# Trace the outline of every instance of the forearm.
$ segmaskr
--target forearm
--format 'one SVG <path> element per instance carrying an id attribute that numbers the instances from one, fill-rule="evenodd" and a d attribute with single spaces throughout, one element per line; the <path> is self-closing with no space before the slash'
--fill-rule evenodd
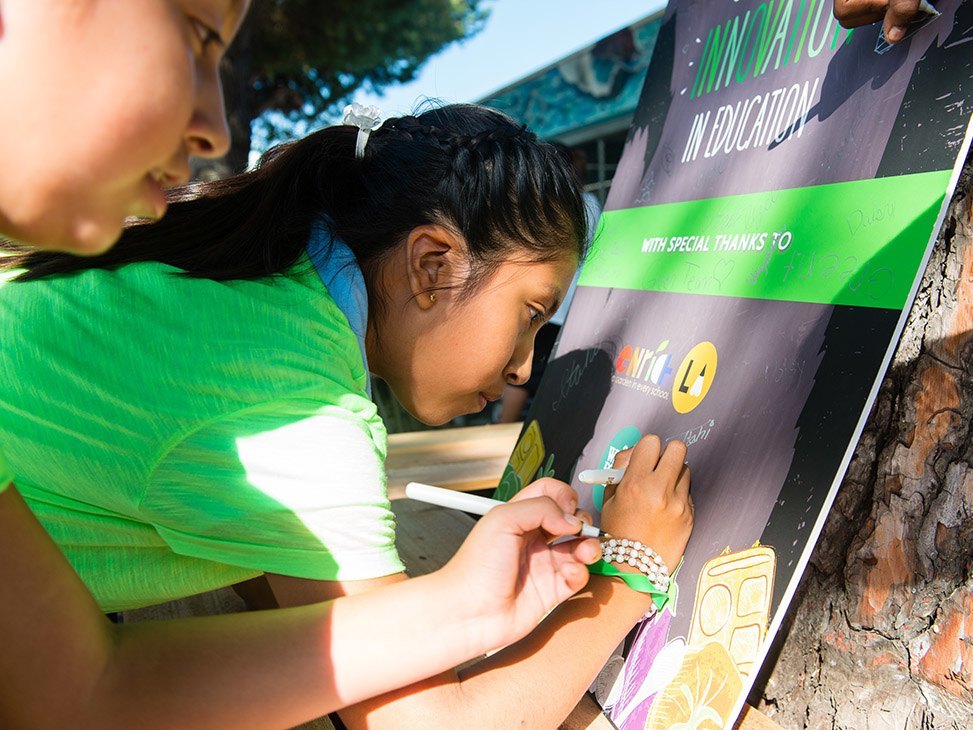
<path id="1" fill-rule="evenodd" d="M 479 606 L 466 600 L 457 590 L 457 586 L 440 572 L 397 582 L 379 589 L 346 597 L 334 603 L 329 652 L 336 666 L 335 677 L 345 706 L 451 669 L 496 647 L 490 644 L 492 633 L 484 630 L 485 618 L 480 615 Z"/>
<path id="2" fill-rule="evenodd" d="M 264 612 L 121 627 L 118 645 L 100 689 L 111 702 L 111 716 L 118 726 L 150 727 L 154 717 L 160 726 L 259 728 L 289 727 L 442 671 L 483 651 L 473 621 L 451 612 L 434 575 L 326 603 Z M 402 622 L 388 619 L 391 610 Z"/>
<path id="3" fill-rule="evenodd" d="M 651 605 L 651 596 L 636 592 L 617 579 L 593 575 L 586 588 L 556 609 L 523 640 L 457 674 L 452 673 L 344 711 L 341 715 L 349 726 L 375 728 L 423 728 L 431 725 L 455 727 L 557 727 L 569 714 L 614 649 Z M 685 444 L 674 439 L 663 450 L 660 438 L 652 435 L 642 438 L 629 455 L 616 455 L 615 466 L 627 468 L 625 477 L 606 499 L 602 512 L 602 528 L 653 545 L 667 565 L 678 565 L 694 525 Z M 536 492 L 545 488 L 540 480 L 526 488 Z"/>
<path id="4" fill-rule="evenodd" d="M 435 725 L 474 728 L 518 727 L 555 728 L 567 717 L 616 647 L 649 606 L 649 597 L 635 592 L 619 581 L 593 575 L 587 587 L 553 611 L 528 637 L 452 675 L 447 676 L 370 701 L 341 712 L 342 718 L 350 728 L 423 728 Z"/>
<path id="5" fill-rule="evenodd" d="M 649 608 L 650 598 L 634 591 L 619 580 L 593 575 L 587 588 L 557 609 L 528 637 L 460 672 L 465 695 L 475 697 L 483 704 L 491 694 L 501 693 L 506 682 L 511 682 L 518 688 L 517 701 L 496 708 L 506 714 L 496 716 L 511 724 L 502 726 L 557 727 L 569 715 L 617 647 Z"/>
<path id="6" fill-rule="evenodd" d="M 289 727 L 348 704 L 440 671 L 480 652 L 476 631 L 464 617 L 450 614 L 439 583 L 431 576 L 329 603 L 284 610 L 166 622 L 113 626 L 106 620 L 83 584 L 15 492 L 0 494 L 0 632 L 0 726 L 40 728 L 216 727 L 255 728 Z M 411 622 L 412 632 L 388 618 L 391 608 Z"/>

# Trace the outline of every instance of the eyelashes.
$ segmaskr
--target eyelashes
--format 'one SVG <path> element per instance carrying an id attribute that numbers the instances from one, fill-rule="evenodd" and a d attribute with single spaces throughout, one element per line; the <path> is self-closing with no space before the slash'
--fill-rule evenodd
<path id="1" fill-rule="evenodd" d="M 205 52 L 211 44 L 221 49 L 226 45 L 218 31 L 197 18 L 189 16 L 189 19 L 195 33 L 201 45 L 202 50 Z"/>
<path id="2" fill-rule="evenodd" d="M 531 325 L 538 323 L 544 323 L 547 319 L 546 313 L 541 311 L 535 307 L 531 306 L 528 306 L 529 318 Z"/>

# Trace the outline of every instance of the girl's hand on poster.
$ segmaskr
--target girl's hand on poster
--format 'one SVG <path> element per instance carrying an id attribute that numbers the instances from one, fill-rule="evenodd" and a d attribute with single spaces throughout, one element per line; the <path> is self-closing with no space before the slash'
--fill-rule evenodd
<path id="1" fill-rule="evenodd" d="M 920 12 L 920 0 L 834 0 L 833 13 L 835 17 L 844 28 L 853 28 L 883 20 L 883 36 L 891 43 L 895 43 L 902 39 L 910 23 Z"/>
<path id="2" fill-rule="evenodd" d="M 578 499 L 569 486 L 551 479 L 544 479 L 529 486 L 510 503 L 496 507 L 480 519 L 454 557 L 439 573 L 444 580 L 445 595 L 463 604 L 457 608 L 470 616 L 470 632 L 479 632 L 481 646 L 496 648 L 512 643 L 529 633 L 550 610 L 582 588 L 588 581 L 587 565 L 594 562 L 602 555 L 596 539 L 579 539 L 550 544 L 557 537 L 577 535 L 582 527 L 582 521 L 573 514 Z M 541 482 L 556 482 L 535 487 Z"/>
<path id="3" fill-rule="evenodd" d="M 647 434 L 633 448 L 617 453 L 612 467 L 626 469 L 624 476 L 618 486 L 606 488 L 601 528 L 614 537 L 638 540 L 654 549 L 661 557 L 671 572 L 676 569 L 687 545 L 694 523 L 693 503 L 689 493 L 690 472 L 685 460 L 687 451 L 684 442 L 677 440 L 670 441 L 663 451 L 659 437 Z"/>

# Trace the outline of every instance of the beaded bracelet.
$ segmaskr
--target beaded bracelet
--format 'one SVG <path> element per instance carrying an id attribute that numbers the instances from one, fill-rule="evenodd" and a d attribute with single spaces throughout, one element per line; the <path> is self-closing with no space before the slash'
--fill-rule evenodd
<path id="1" fill-rule="evenodd" d="M 670 574 L 661 557 L 654 550 L 638 541 L 631 541 L 627 539 L 618 539 L 612 538 L 602 543 L 602 557 L 607 562 L 626 563 L 632 567 L 636 567 L 644 574 L 663 592 L 667 591 L 670 578 Z"/>
<path id="2" fill-rule="evenodd" d="M 668 602 L 675 583 L 667 567 L 659 555 L 655 551 L 639 542 L 626 539 L 612 538 L 602 543 L 603 558 L 588 566 L 590 573 L 619 578 L 636 591 L 649 594 L 653 603 L 644 616 L 650 617 L 663 608 Z M 638 568 L 640 573 L 621 571 L 612 562 L 627 565 Z"/>

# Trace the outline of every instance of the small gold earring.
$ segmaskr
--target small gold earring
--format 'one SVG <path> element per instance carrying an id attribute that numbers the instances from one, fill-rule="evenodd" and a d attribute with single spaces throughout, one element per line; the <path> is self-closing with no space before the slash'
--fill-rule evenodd
<path id="1" fill-rule="evenodd" d="M 429 294 L 429 299 L 430 303 L 434 303 L 436 301 L 437 297 L 436 293 L 434 292 Z"/>

